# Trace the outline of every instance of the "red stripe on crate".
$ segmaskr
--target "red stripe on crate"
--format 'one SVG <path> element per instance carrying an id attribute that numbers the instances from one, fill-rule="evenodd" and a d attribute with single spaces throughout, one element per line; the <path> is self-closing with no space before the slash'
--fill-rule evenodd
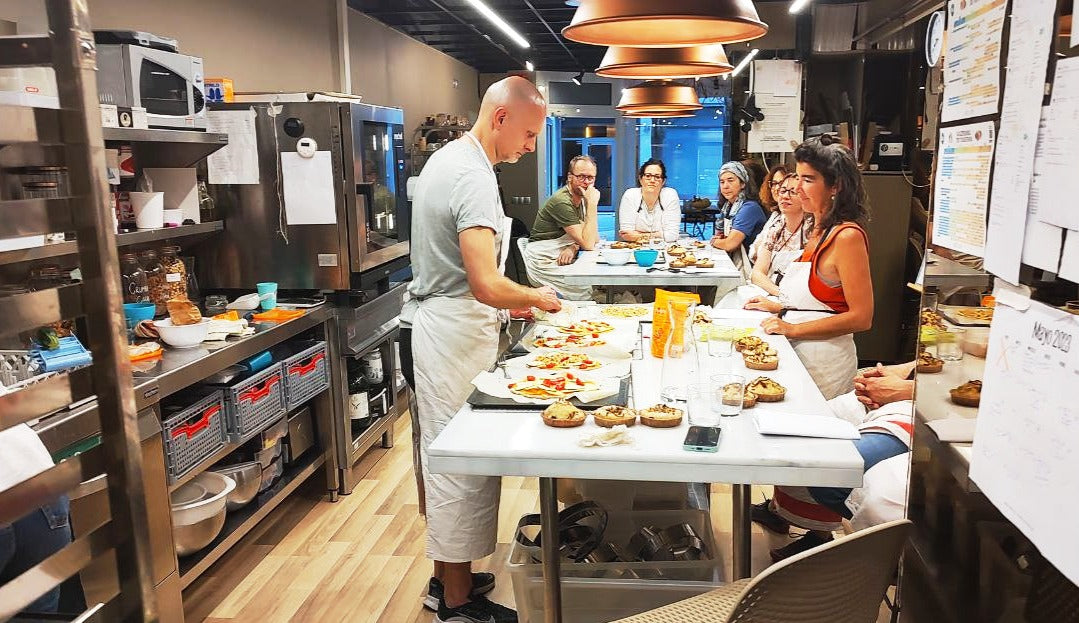
<path id="1" fill-rule="evenodd" d="M 298 373 L 300 376 L 304 376 L 316 369 L 318 363 L 324 359 L 324 353 L 320 352 L 311 358 L 311 360 L 306 364 L 297 364 L 292 366 L 288 369 L 289 374 Z"/>
<path id="2" fill-rule="evenodd" d="M 208 427 L 210 418 L 217 414 L 221 409 L 220 405 L 215 405 L 205 411 L 196 422 L 178 427 L 172 431 L 171 435 L 174 439 L 184 433 L 189 440 L 196 433 Z"/>
<path id="3" fill-rule="evenodd" d="M 275 375 L 266 380 L 261 387 L 249 389 L 240 394 L 238 398 L 240 402 L 247 400 L 253 402 L 263 399 L 269 394 L 273 386 L 281 381 L 280 375 Z"/>

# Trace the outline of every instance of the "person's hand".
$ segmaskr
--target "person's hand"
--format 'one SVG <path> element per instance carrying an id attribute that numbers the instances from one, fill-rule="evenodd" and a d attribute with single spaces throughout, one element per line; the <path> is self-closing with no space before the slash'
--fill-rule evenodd
<path id="1" fill-rule="evenodd" d="M 636 242 L 641 238 L 641 234 L 635 231 L 629 230 L 621 230 L 619 233 L 620 237 L 625 240 L 631 242 Z"/>
<path id="2" fill-rule="evenodd" d="M 779 303 L 762 296 L 754 296 L 747 301 L 744 306 L 745 310 L 765 311 L 771 313 L 779 313 L 782 309 L 782 305 Z"/>
<path id="3" fill-rule="evenodd" d="M 557 261 L 560 266 L 572 264 L 576 260 L 578 248 L 574 245 L 569 245 L 562 248 Z"/>
<path id="4" fill-rule="evenodd" d="M 547 285 L 536 289 L 537 299 L 533 306 L 546 312 L 555 313 L 561 310 L 562 306 L 561 301 L 558 297 L 557 291 Z"/>
<path id="5" fill-rule="evenodd" d="M 594 185 L 590 185 L 585 192 L 585 197 L 588 207 L 593 207 L 598 206 L 600 198 L 600 192 Z"/>
<path id="6" fill-rule="evenodd" d="M 793 324 L 785 321 L 776 316 L 771 316 L 762 321 L 761 326 L 764 330 L 766 334 L 789 336 L 791 331 L 794 326 Z"/>
<path id="7" fill-rule="evenodd" d="M 913 400 L 915 382 L 889 375 L 873 376 L 859 375 L 854 382 L 856 398 L 870 409 L 877 409 L 884 405 L 903 400 Z"/>

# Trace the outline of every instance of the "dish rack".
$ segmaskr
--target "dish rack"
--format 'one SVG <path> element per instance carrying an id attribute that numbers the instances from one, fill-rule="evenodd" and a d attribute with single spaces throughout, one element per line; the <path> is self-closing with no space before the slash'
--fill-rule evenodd
<path id="1" fill-rule="evenodd" d="M 318 394 L 328 387 L 330 383 L 326 341 L 318 341 L 296 354 L 285 359 L 282 364 L 285 377 L 285 392 L 287 399 L 287 409 L 291 411 Z"/>
<path id="2" fill-rule="evenodd" d="M 70 371 L 70 368 L 52 371 L 46 371 L 46 366 L 32 351 L 24 350 L 0 350 L 0 394 L 14 392 Z"/>
<path id="3" fill-rule="evenodd" d="M 227 445 L 228 439 L 224 398 L 221 391 L 215 390 L 193 404 L 166 418 L 162 425 L 167 467 L 170 483 L 174 483 L 200 464 L 201 462 L 214 455 Z"/>
<path id="4" fill-rule="evenodd" d="M 275 364 L 247 378 L 232 385 L 223 387 L 226 405 L 228 433 L 231 441 L 241 442 L 262 431 L 266 425 L 285 414 L 286 410 L 285 387 L 283 368 L 280 364 Z"/>

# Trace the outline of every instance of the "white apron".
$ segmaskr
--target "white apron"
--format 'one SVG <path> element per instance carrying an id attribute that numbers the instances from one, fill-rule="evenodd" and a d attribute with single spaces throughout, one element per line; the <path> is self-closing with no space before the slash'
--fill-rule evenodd
<path id="1" fill-rule="evenodd" d="M 721 309 L 743 309 L 746 303 L 752 298 L 758 296 L 771 296 L 764 289 L 752 283 L 747 283 L 725 294 L 715 307 Z M 784 274 L 791 263 L 801 256 L 803 250 L 789 250 L 785 251 L 773 252 L 769 275 L 774 283 L 778 274 Z"/>
<path id="2" fill-rule="evenodd" d="M 749 259 L 744 245 L 740 243 L 736 250 L 728 251 L 733 263 L 741 272 L 744 279 L 748 282 L 750 278 L 752 270 L 752 264 Z M 733 219 L 737 211 L 722 219 L 722 225 L 725 236 L 729 236 L 732 229 Z"/>
<path id="3" fill-rule="evenodd" d="M 535 286 L 550 286 L 560 293 L 564 299 L 576 301 L 592 301 L 592 287 L 588 285 L 571 285 L 566 283 L 563 274 L 564 268 L 558 264 L 558 258 L 563 248 L 576 242 L 567 233 L 558 238 L 551 240 L 529 241 L 524 249 L 524 257 L 530 282 Z"/>
<path id="4" fill-rule="evenodd" d="M 499 337 L 498 311 L 471 298 L 431 297 L 418 302 L 412 324 L 418 416 L 421 426 L 421 459 L 423 466 L 427 524 L 427 557 L 444 562 L 466 562 L 480 559 L 493 553 L 496 545 L 500 479 L 495 477 L 437 474 L 428 469 L 427 448 L 465 403 L 472 390 L 471 380 L 496 362 Z"/>
<path id="5" fill-rule="evenodd" d="M 825 398 L 829 400 L 853 390 L 853 379 L 857 371 L 857 355 L 853 334 L 844 334 L 833 338 L 816 340 L 792 340 L 791 344 Z M 811 292 L 808 286 L 813 264 L 806 261 L 796 261 L 790 263 L 780 284 L 780 290 L 792 308 L 783 316 L 786 321 L 797 324 L 825 317 L 834 313 L 829 306 L 819 301 Z"/>

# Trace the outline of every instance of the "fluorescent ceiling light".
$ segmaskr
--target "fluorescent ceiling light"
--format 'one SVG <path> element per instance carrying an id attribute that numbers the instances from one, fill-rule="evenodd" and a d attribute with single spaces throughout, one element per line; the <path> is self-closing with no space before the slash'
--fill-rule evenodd
<path id="1" fill-rule="evenodd" d="M 730 74 L 731 78 L 737 76 L 741 71 L 745 69 L 752 60 L 758 53 L 760 49 L 753 48 L 741 61 Z"/>
<path id="2" fill-rule="evenodd" d="M 803 10 L 809 4 L 810 0 L 793 0 L 788 10 L 790 14 L 796 14 Z"/>
<path id="3" fill-rule="evenodd" d="M 525 38 L 491 9 L 481 0 L 468 0 L 469 4 L 500 29 L 516 43 L 521 47 L 525 48 L 529 48 L 530 44 Z"/>
<path id="4" fill-rule="evenodd" d="M 526 70 L 530 72 L 534 71 L 534 64 L 529 60 L 525 62 Z"/>

